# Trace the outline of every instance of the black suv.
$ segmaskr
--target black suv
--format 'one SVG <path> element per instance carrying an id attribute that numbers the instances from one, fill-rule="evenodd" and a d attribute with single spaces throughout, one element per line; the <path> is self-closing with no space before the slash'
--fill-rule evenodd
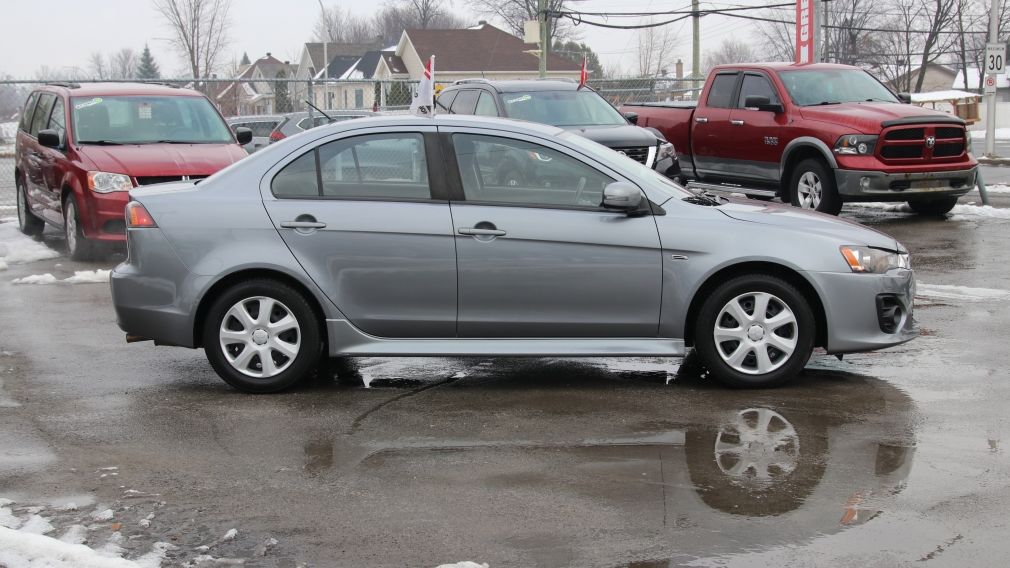
<path id="1" fill-rule="evenodd" d="M 578 132 L 585 137 L 621 153 L 671 178 L 679 177 L 680 168 L 674 147 L 655 129 L 638 127 L 634 123 L 637 117 L 634 113 L 622 114 L 594 90 L 566 80 L 522 80 L 492 81 L 484 79 L 467 79 L 457 81 L 438 95 L 436 102 L 437 112 L 501 117 L 538 122 Z"/>

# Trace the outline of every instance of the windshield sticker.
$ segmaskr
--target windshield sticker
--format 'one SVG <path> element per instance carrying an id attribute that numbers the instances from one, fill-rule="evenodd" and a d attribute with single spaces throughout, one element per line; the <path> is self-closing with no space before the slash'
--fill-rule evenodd
<path id="1" fill-rule="evenodd" d="M 100 104 L 104 101 L 101 97 L 96 97 L 91 100 L 76 104 L 74 107 L 77 110 Z"/>
<path id="2" fill-rule="evenodd" d="M 142 103 L 138 105 L 138 118 L 144 120 L 150 120 L 152 117 L 152 105 L 149 103 Z"/>
<path id="3" fill-rule="evenodd" d="M 516 98 L 507 100 L 506 102 L 510 104 L 527 101 L 532 99 L 531 95 L 527 94 Z"/>

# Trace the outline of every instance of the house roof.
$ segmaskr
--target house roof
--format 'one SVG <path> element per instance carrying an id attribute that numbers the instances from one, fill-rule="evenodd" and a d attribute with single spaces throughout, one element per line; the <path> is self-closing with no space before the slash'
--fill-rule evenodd
<path id="1" fill-rule="evenodd" d="M 328 68 L 328 77 L 321 69 L 317 74 L 315 78 L 323 78 L 327 77 L 331 79 L 337 79 L 346 78 L 343 76 L 353 69 L 360 59 L 360 55 L 340 55 L 331 58 Z"/>
<path id="2" fill-rule="evenodd" d="M 273 57 L 269 52 L 265 56 L 258 59 L 244 69 L 235 79 L 257 79 L 257 75 L 266 79 L 274 79 L 282 70 L 288 78 L 294 77 L 295 66 L 283 62 Z M 242 82 L 241 84 L 247 94 L 251 96 L 260 94 L 255 82 Z M 236 82 L 228 83 L 216 94 L 215 98 L 219 99 L 235 87 Z"/>
<path id="3" fill-rule="evenodd" d="M 408 71 L 401 57 L 392 52 L 384 52 L 380 55 L 391 73 L 395 74 L 408 73 Z"/>
<path id="4" fill-rule="evenodd" d="M 383 51 L 374 50 L 365 53 L 361 57 L 355 68 L 355 70 L 361 73 L 362 78 L 368 79 L 373 78 Z"/>
<path id="5" fill-rule="evenodd" d="M 536 46 L 526 44 L 519 38 L 488 23 L 466 29 L 413 29 L 404 31 L 422 61 L 427 61 L 432 54 L 436 56 L 436 72 L 487 71 L 533 71 L 538 69 L 540 60 L 534 55 L 526 52 Z M 549 52 L 547 65 L 550 71 L 579 71 L 582 65 Z"/>
<path id="6" fill-rule="evenodd" d="M 376 39 L 375 41 L 369 42 L 340 43 L 334 42 L 327 43 L 325 49 L 325 55 L 332 59 L 339 56 L 353 56 L 357 57 L 368 51 L 375 50 L 379 50 L 383 47 L 381 39 Z M 324 44 L 320 42 L 309 42 L 304 45 L 310 60 L 310 66 L 314 69 L 322 69 L 324 65 Z"/>

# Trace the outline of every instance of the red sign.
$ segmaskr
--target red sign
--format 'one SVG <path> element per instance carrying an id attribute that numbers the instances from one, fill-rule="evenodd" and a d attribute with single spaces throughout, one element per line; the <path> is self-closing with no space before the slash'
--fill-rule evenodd
<path id="1" fill-rule="evenodd" d="M 796 9 L 796 32 L 795 55 L 795 62 L 799 64 L 814 62 L 815 52 L 815 39 L 814 28 L 815 16 L 813 2 L 812 0 L 797 0 Z"/>

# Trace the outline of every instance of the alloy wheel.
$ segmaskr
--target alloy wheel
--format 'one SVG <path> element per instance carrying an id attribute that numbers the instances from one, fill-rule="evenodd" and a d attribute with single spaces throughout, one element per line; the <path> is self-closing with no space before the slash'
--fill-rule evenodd
<path id="1" fill-rule="evenodd" d="M 763 375 L 776 370 L 788 361 L 796 349 L 798 337 L 797 319 L 791 308 L 783 301 L 768 292 L 751 292 L 737 296 L 724 305 L 717 317 L 713 332 L 717 352 L 726 364 L 738 372 L 750 375 Z"/>
<path id="2" fill-rule="evenodd" d="M 65 208 L 65 234 L 68 252 L 73 256 L 78 247 L 77 224 L 76 217 L 77 217 L 75 204 L 72 199 L 68 199 Z"/>
<path id="3" fill-rule="evenodd" d="M 19 225 L 23 230 L 27 225 L 27 206 L 23 188 L 17 183 L 16 190 L 17 195 L 16 200 L 17 210 Z"/>
<path id="4" fill-rule="evenodd" d="M 823 190 L 821 181 L 817 174 L 808 170 L 802 174 L 797 185 L 797 193 L 800 207 L 806 209 L 815 209 L 820 205 L 823 194 Z"/>
<path id="5" fill-rule="evenodd" d="M 263 296 L 257 296 L 244 299 L 234 304 L 225 314 L 219 330 L 219 343 L 227 361 L 235 369 L 245 375 L 256 378 L 269 378 L 284 372 L 292 363 L 298 354 L 301 344 L 301 332 L 298 320 L 287 306 L 275 299 Z"/>

